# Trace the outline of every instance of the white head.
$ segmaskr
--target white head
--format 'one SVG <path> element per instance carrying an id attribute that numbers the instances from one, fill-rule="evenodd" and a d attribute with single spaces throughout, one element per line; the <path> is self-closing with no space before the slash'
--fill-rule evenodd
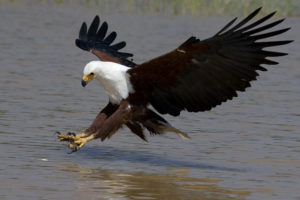
<path id="1" fill-rule="evenodd" d="M 129 68 L 123 65 L 116 63 L 112 62 L 94 61 L 90 61 L 85 67 L 83 71 L 82 84 L 84 88 L 88 83 L 94 79 L 97 79 L 101 85 L 102 85 L 109 97 L 111 102 L 118 103 L 122 99 L 127 98 L 128 94 L 132 89 L 131 85 L 129 82 L 128 76 L 126 72 Z"/>
<path id="2" fill-rule="evenodd" d="M 88 63 L 85 67 L 83 71 L 83 75 L 82 80 L 81 82 L 83 87 L 84 87 L 99 74 L 99 72 L 101 65 L 101 61 L 92 61 Z"/>

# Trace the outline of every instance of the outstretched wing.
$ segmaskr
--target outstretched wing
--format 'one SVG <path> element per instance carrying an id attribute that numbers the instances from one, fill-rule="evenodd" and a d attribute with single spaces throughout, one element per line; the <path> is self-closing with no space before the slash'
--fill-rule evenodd
<path id="1" fill-rule="evenodd" d="M 86 51 L 90 51 L 97 56 L 100 60 L 105 61 L 109 61 L 119 63 L 127 66 L 132 67 L 136 66 L 136 64 L 128 59 L 128 58 L 133 56 L 133 54 L 129 53 L 122 52 L 118 51 L 126 46 L 126 42 L 123 41 L 112 45 L 118 34 L 114 31 L 107 35 L 108 25 L 104 20 L 99 29 L 100 21 L 99 16 L 96 16 L 88 29 L 84 21 L 79 32 L 79 37 L 75 41 L 76 46 Z"/>
<path id="2" fill-rule="evenodd" d="M 129 70 L 130 80 L 139 98 L 139 102 L 133 103 L 143 103 L 150 102 L 155 109 L 162 114 L 179 115 L 182 110 L 186 110 L 191 112 L 206 111 L 232 98 L 237 96 L 237 91 L 245 91 L 246 88 L 251 86 L 250 82 L 256 79 L 258 75 L 257 70 L 266 71 L 262 64 L 266 64 L 273 65 L 278 63 L 265 58 L 270 57 L 284 56 L 286 53 L 263 50 L 263 48 L 287 44 L 292 41 L 257 41 L 267 38 L 286 32 L 289 28 L 264 33 L 260 33 L 273 27 L 282 22 L 283 19 L 258 27 L 261 24 L 273 16 L 274 12 L 252 23 L 247 23 L 257 15 L 261 8 L 259 8 L 233 27 L 232 26 L 236 18 L 230 22 L 215 35 L 208 39 L 201 41 L 192 36 L 175 50 L 169 53 L 149 61 Z"/>

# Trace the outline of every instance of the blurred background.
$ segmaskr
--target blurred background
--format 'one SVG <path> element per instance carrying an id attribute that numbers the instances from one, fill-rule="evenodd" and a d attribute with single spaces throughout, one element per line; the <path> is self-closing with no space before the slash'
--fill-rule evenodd
<path id="1" fill-rule="evenodd" d="M 30 0 L 26 1 L 18 0 L 1 0 L 2 3 L 14 3 L 26 5 L 38 4 L 42 4 L 50 6 L 79 6 L 86 7 L 90 9 L 96 9 L 102 12 L 108 12 L 112 10 L 116 12 L 139 13 L 137 14 L 149 13 L 153 14 L 160 13 L 175 15 L 194 15 L 209 16 L 213 15 L 217 16 L 232 15 L 247 15 L 250 11 L 262 6 L 265 7 L 261 14 L 269 13 L 274 10 L 278 10 L 278 14 L 281 16 L 299 16 L 300 13 L 298 0 L 284 0 L 286 1 L 278 0 L 159 0 L 161 1 L 153 0 L 128 0 L 124 1 L 116 0 Z"/>
<path id="2" fill-rule="evenodd" d="M 299 8 L 300 0 L 181 0 L 130 0 L 126 1 L 110 0 L 47 0 L 0 0 L 0 179 L 0 199 L 165 199 L 252 199 L 300 199 L 299 187 L 300 183 L 300 123 L 300 81 Z M 93 82 L 86 88 L 82 88 L 80 82 L 84 65 L 91 60 L 97 60 L 95 56 L 76 47 L 74 42 L 78 35 L 79 29 L 83 21 L 90 24 L 95 15 L 99 15 L 102 21 L 108 21 L 109 30 L 119 33 L 116 41 L 127 41 L 125 52 L 134 53 L 134 62 L 141 63 L 172 50 L 192 35 L 204 40 L 213 35 L 235 16 L 244 17 L 262 5 L 262 10 L 256 19 L 276 10 L 277 14 L 270 21 L 285 17 L 287 19 L 275 29 L 293 27 L 290 31 L 273 39 L 278 40 L 293 39 L 293 43 L 271 49 L 276 51 L 287 52 L 288 56 L 274 59 L 281 64 L 274 66 L 266 66 L 269 72 L 263 72 L 245 93 L 239 93 L 239 97 L 225 103 L 208 112 L 200 113 L 191 113 L 183 112 L 180 117 L 165 116 L 173 125 L 191 135 L 192 141 L 183 141 L 175 135 L 148 136 L 149 143 L 140 140 L 125 127 L 106 142 L 92 141 L 77 153 L 68 154 L 67 144 L 59 142 L 55 135 L 56 131 L 66 132 L 71 131 L 80 132 L 87 128 L 101 108 L 108 102 L 107 96 L 97 82 Z"/>

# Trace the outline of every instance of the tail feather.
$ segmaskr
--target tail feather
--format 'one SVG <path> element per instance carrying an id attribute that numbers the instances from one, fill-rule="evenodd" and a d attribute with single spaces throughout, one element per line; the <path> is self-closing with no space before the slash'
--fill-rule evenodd
<path id="1" fill-rule="evenodd" d="M 180 130 L 173 127 L 172 126 L 160 125 L 159 128 L 160 129 L 164 132 L 172 132 L 176 134 L 182 138 L 180 139 L 187 140 L 191 140 L 191 138 L 185 133 L 181 131 Z"/>
<path id="2" fill-rule="evenodd" d="M 159 115 L 153 111 L 149 109 L 145 109 L 144 108 L 140 109 L 136 109 L 133 114 L 134 114 L 133 121 L 140 124 L 152 134 L 154 135 L 159 134 L 163 134 L 167 132 L 171 132 L 176 134 L 182 138 L 184 140 L 190 140 L 191 138 L 185 133 L 175 128 L 163 118 Z M 138 135 L 138 136 L 142 137 L 139 135 Z M 142 138 L 142 139 L 146 140 L 143 138 Z"/>

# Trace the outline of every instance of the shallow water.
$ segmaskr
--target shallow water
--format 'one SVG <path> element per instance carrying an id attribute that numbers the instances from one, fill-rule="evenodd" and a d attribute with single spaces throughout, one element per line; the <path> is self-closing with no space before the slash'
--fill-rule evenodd
<path id="1" fill-rule="evenodd" d="M 0 45 L 1 49 L 0 62 L 0 199 L 259 199 L 300 199 L 300 135 L 300 96 L 299 41 L 278 48 L 291 55 L 277 59 L 282 64 L 267 68 L 270 70 L 260 76 L 245 93 L 241 93 L 238 98 L 224 104 L 209 112 L 201 113 L 184 113 L 178 118 L 165 116 L 174 126 L 188 133 L 192 137 L 192 141 L 183 141 L 173 134 L 153 137 L 148 137 L 150 143 L 145 143 L 125 129 L 114 135 L 111 140 L 103 142 L 93 141 L 77 153 L 71 154 L 64 143 L 60 143 L 54 134 L 58 130 L 63 132 L 72 131 L 78 132 L 84 130 L 107 101 L 107 97 L 96 81 L 83 90 L 80 83 L 83 66 L 96 57 L 75 47 L 74 41 L 83 20 L 90 22 L 95 14 L 99 14 L 108 21 L 111 30 L 116 30 L 120 39 L 127 41 L 127 51 L 135 54 L 135 61 L 139 63 L 171 50 L 193 33 L 203 39 L 215 33 L 229 18 L 206 18 L 186 16 L 145 15 L 107 12 L 103 15 L 96 9 L 76 5 L 56 6 L 42 4 L 28 6 L 16 3 L 0 4 Z M 299 39 L 300 24 L 298 18 L 288 18 L 281 27 L 293 27 L 291 31 L 277 38 L 286 39 Z"/>

